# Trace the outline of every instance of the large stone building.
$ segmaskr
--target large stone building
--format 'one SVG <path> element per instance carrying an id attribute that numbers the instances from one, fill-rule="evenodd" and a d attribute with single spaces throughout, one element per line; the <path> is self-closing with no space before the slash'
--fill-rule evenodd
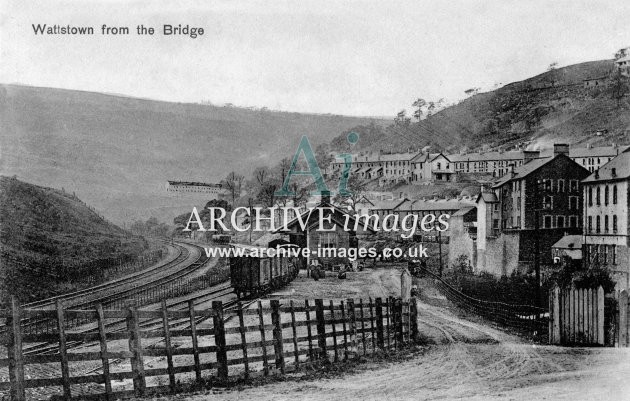
<path id="1" fill-rule="evenodd" d="M 515 169 L 496 182 L 492 189 L 492 193 L 482 192 L 477 201 L 477 268 L 499 275 L 506 275 L 519 268 L 526 269 L 534 266 L 537 251 L 541 265 L 549 265 L 553 263 L 550 250 L 553 244 L 566 234 L 581 234 L 581 223 L 582 203 L 580 182 L 589 172 L 568 157 L 568 145 L 555 145 L 554 156 L 532 160 Z"/>
<path id="2" fill-rule="evenodd" d="M 629 193 L 630 189 L 630 151 L 626 151 L 618 156 L 582 181 L 584 209 L 583 217 L 584 231 L 584 263 L 586 267 L 600 266 L 612 272 L 619 288 L 630 288 L 629 267 L 630 269 L 629 246 L 629 225 L 628 212 L 630 205 Z"/>

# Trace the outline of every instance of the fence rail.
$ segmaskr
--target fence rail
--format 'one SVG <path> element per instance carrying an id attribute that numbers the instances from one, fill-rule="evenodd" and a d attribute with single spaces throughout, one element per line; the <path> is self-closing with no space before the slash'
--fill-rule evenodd
<path id="1" fill-rule="evenodd" d="M 548 314 L 546 309 L 530 305 L 519 305 L 500 302 L 477 299 L 469 296 L 461 292 L 437 275 L 425 269 L 420 269 L 423 273 L 432 278 L 435 286 L 447 299 L 465 310 L 484 317 L 501 325 L 515 329 L 525 334 L 538 338 L 546 337 L 548 329 Z"/>
<path id="2" fill-rule="evenodd" d="M 321 299 L 300 302 L 272 300 L 234 309 L 225 309 L 221 301 L 213 301 L 211 310 L 197 310 L 191 301 L 187 310 L 168 310 L 164 301 L 160 310 L 139 310 L 134 305 L 121 310 L 106 310 L 99 304 L 92 310 L 64 310 L 59 303 L 56 310 L 22 310 L 14 299 L 10 309 L 0 311 L 0 317 L 6 317 L 5 335 L 0 339 L 7 350 L 7 358 L 0 359 L 0 369 L 8 369 L 9 381 L 0 381 L 0 391 L 9 391 L 12 400 L 23 400 L 34 391 L 46 391 L 63 399 L 117 399 L 122 397 L 148 395 L 175 390 L 181 380 L 218 382 L 225 383 L 236 378 L 248 378 L 254 375 L 282 374 L 314 363 L 335 362 L 378 351 L 398 348 L 418 337 L 416 299 L 407 302 L 394 298 L 384 299 L 366 300 L 325 301 Z M 52 333 L 24 334 L 20 322 L 24 317 L 53 318 L 57 326 Z M 66 322 L 76 318 L 92 320 L 98 328 L 97 332 L 88 333 L 73 332 Z M 56 354 L 24 355 L 25 344 L 56 343 Z M 107 331 L 107 321 L 125 319 L 125 330 Z M 67 345 L 73 341 L 93 342 L 93 346 L 71 349 Z M 49 366 L 48 373 L 41 378 L 32 367 L 40 364 Z M 130 369 L 126 369 L 119 361 L 128 361 Z M 118 385 L 121 380 L 131 381 L 127 386 Z M 189 321 L 182 326 L 182 319 Z M 51 374 L 50 364 L 55 367 Z"/>

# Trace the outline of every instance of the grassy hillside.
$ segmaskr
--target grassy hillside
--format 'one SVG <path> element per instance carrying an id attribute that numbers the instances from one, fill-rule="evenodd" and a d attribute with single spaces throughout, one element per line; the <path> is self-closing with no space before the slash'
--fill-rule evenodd
<path id="1" fill-rule="evenodd" d="M 314 145 L 327 142 L 343 131 L 355 125 L 369 123 L 371 119 L 326 115 L 313 115 L 194 104 L 170 103 L 87 92 L 8 85 L 1 85 L 0 90 L 0 173 L 38 184 L 75 191 L 79 197 L 95 207 L 107 217 L 119 223 L 153 215 L 169 222 L 178 212 L 193 207 L 192 200 L 168 196 L 164 188 L 168 179 L 215 182 L 225 177 L 232 169 L 245 175 L 258 166 L 271 165 L 293 153 L 301 135 L 308 135 Z M 198 199 L 202 206 L 208 199 Z"/>
<path id="2" fill-rule="evenodd" d="M 41 298 L 55 293 L 57 287 L 86 275 L 100 263 L 105 264 L 119 258 L 128 259 L 139 254 L 146 246 L 145 241 L 136 237 L 132 237 L 124 230 L 106 221 L 75 196 L 58 190 L 33 185 L 12 178 L 1 176 L 0 181 L 0 268 L 0 295 L 2 300 L 8 294 L 16 295 L 22 300 Z"/>
<path id="3" fill-rule="evenodd" d="M 403 151 L 411 147 L 418 149 L 430 145 L 435 149 L 456 151 L 465 148 L 472 149 L 501 146 L 507 148 L 517 145 L 550 147 L 553 142 L 582 143 L 627 143 L 630 126 L 630 102 L 627 96 L 618 103 L 612 96 L 612 87 L 600 89 L 583 88 L 583 79 L 607 76 L 613 69 L 613 60 L 604 60 L 573 65 L 546 72 L 526 80 L 509 84 L 496 90 L 475 95 L 455 105 L 448 107 L 418 123 L 413 123 L 408 127 L 390 127 L 386 129 L 367 127 L 356 127 L 368 140 L 359 142 L 358 147 L 365 149 Z M 607 130 L 608 134 L 597 137 L 592 136 L 597 130 Z M 340 136 L 332 142 L 339 146 L 343 144 L 345 137 Z"/>

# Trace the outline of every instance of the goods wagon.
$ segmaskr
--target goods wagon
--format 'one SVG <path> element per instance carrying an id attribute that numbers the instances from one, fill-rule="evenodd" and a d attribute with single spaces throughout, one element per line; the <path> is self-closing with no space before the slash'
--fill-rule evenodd
<path id="1" fill-rule="evenodd" d="M 230 258 L 230 274 L 232 286 L 238 297 L 247 297 L 262 294 L 271 290 L 282 287 L 294 279 L 299 274 L 299 262 L 298 258 L 285 256 L 279 256 L 269 257 L 260 250 L 263 248 L 257 248 L 257 253 L 253 252 L 256 247 L 239 246 L 235 245 L 235 247 L 244 248 L 243 256 L 234 256 Z"/>

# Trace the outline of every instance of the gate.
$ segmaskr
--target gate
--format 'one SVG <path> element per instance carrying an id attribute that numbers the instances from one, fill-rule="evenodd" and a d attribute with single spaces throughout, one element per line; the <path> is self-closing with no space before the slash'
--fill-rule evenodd
<path id="1" fill-rule="evenodd" d="M 630 318 L 629 320 L 630 308 L 628 294 L 628 290 L 624 290 L 619 293 L 618 300 L 618 315 L 616 320 L 617 326 L 617 330 L 616 330 L 618 334 L 617 343 L 619 347 L 630 347 Z"/>
<path id="2" fill-rule="evenodd" d="M 549 296 L 549 343 L 561 345 L 604 345 L 605 341 L 604 332 L 604 303 L 605 295 L 603 289 L 600 285 L 597 289 L 581 289 L 571 288 L 561 289 L 556 286 Z"/>

